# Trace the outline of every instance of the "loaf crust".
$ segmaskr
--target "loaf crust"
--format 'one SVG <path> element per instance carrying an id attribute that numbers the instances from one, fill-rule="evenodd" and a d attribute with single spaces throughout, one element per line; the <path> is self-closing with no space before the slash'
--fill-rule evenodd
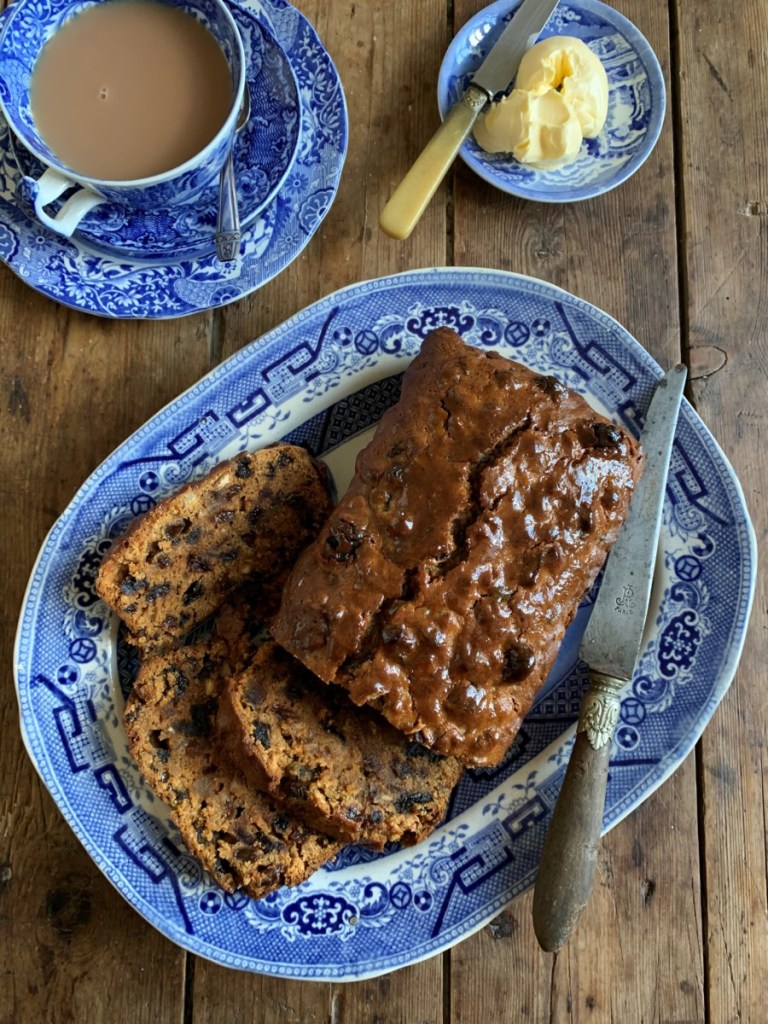
<path id="1" fill-rule="evenodd" d="M 495 353 L 469 347 L 451 330 L 433 332 L 405 374 L 400 402 L 383 416 L 372 441 L 360 455 L 349 490 L 292 571 L 272 631 L 277 641 L 323 680 L 345 686 L 356 704 L 374 706 L 396 727 L 439 752 L 461 758 L 468 765 L 495 765 L 502 758 L 554 661 L 565 630 L 598 573 L 626 515 L 643 457 L 636 442 L 553 377 L 542 376 Z"/>
<path id="2" fill-rule="evenodd" d="M 280 445 L 242 454 L 218 466 L 204 478 L 188 485 L 147 512 L 112 549 L 101 566 L 96 585 L 99 596 L 118 614 L 130 631 L 130 639 L 146 652 L 156 652 L 174 645 L 222 604 L 228 594 L 247 579 L 272 591 L 280 587 L 297 554 L 312 539 L 331 508 L 327 471 L 303 449 L 292 445 Z"/>
<path id="3" fill-rule="evenodd" d="M 144 660 L 124 712 L 124 723 L 132 755 L 149 786 L 167 805 L 187 847 L 226 892 L 241 889 L 254 898 L 262 898 L 282 885 L 296 886 L 337 853 L 341 846 L 325 835 L 313 831 L 274 804 L 268 797 L 252 789 L 222 748 L 215 726 L 221 689 L 230 659 L 229 645 L 219 638 Z"/>
<path id="4" fill-rule="evenodd" d="M 219 727 L 234 758 L 255 786 L 265 789 L 281 805 L 309 825 L 342 841 L 360 843 L 379 849 L 394 840 L 410 846 L 426 838 L 444 818 L 449 799 L 464 767 L 456 758 L 444 758 L 405 737 L 375 712 L 355 707 L 343 689 L 323 684 L 273 642 L 261 647 L 244 672 L 230 678 L 225 685 L 219 715 Z"/>

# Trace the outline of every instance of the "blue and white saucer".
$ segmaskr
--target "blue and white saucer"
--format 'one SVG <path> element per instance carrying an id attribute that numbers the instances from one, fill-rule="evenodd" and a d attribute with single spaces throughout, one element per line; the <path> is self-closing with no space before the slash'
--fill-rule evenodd
<path id="1" fill-rule="evenodd" d="M 245 223 L 240 259 L 231 265 L 218 262 L 212 246 L 217 197 L 212 195 L 208 206 L 128 216 L 114 205 L 99 207 L 90 213 L 73 239 L 67 240 L 45 230 L 26 208 L 17 191 L 20 175 L 6 123 L 0 117 L 0 258 L 31 287 L 63 304 L 98 315 L 128 319 L 177 317 L 225 305 L 259 288 L 295 259 L 316 231 L 335 197 L 346 152 L 348 131 L 346 106 L 338 73 L 310 23 L 284 0 L 229 0 L 250 60 L 252 117 L 237 142 L 238 184 Z M 274 92 L 271 103 L 258 99 L 265 91 L 265 79 Z M 22 165 L 32 157 L 15 147 Z M 266 147 L 279 147 L 279 161 Z"/>
<path id="2" fill-rule="evenodd" d="M 651 47 L 640 31 L 626 18 L 599 0 L 561 0 L 539 38 L 557 35 L 575 36 L 585 42 L 601 58 L 609 80 L 609 105 L 606 123 L 598 138 L 585 140 L 576 161 L 562 168 L 541 171 L 521 164 L 510 154 L 487 154 L 470 135 L 460 149 L 461 158 L 482 178 L 499 189 L 513 195 L 541 202 L 561 203 L 594 198 L 625 182 L 647 159 L 658 139 L 665 113 L 666 95 L 661 68 Z M 472 76 L 523 0 L 498 0 L 470 19 L 458 32 L 447 51 L 438 77 L 438 107 L 443 118 L 465 90 Z"/>
<path id="3" fill-rule="evenodd" d="M 283 439 L 306 446 L 325 461 L 341 494 L 353 473 L 356 455 L 383 413 L 398 399 L 402 373 L 431 329 L 446 325 L 483 350 L 493 349 L 561 380 L 637 435 L 661 369 L 622 326 L 588 303 L 539 280 L 490 270 L 445 268 L 417 271 L 353 285 L 323 299 L 232 356 L 141 427 L 92 474 L 50 532 L 30 579 L 17 635 L 15 666 L 23 736 L 31 758 L 57 804 L 96 864 L 132 905 L 162 933 L 191 951 L 228 966 L 294 978 L 348 980 L 384 973 L 438 953 L 478 929 L 531 884 L 570 752 L 587 672 L 577 653 L 594 595 L 588 596 L 570 627 L 555 667 L 502 765 L 467 772 L 452 799 L 445 823 L 424 843 L 379 854 L 351 845 L 297 889 L 283 888 L 261 901 L 224 893 L 187 853 L 176 830 L 131 759 L 121 721 L 124 681 L 132 674 L 110 613 L 94 592 L 95 577 L 111 536 L 162 498 L 236 453 Z M 655 583 L 638 671 L 623 696 L 611 757 L 604 822 L 608 830 L 647 798 L 687 757 L 733 678 L 744 638 L 756 579 L 756 542 L 739 484 L 721 450 L 693 409 L 684 402 L 678 422 L 664 508 Z"/>

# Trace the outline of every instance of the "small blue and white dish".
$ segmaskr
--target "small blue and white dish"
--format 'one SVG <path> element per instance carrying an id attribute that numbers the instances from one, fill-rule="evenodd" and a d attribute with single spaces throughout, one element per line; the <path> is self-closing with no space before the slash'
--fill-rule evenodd
<path id="1" fill-rule="evenodd" d="M 471 135 L 459 151 L 464 162 L 482 178 L 500 190 L 525 199 L 553 203 L 567 203 L 599 196 L 623 183 L 645 162 L 657 141 L 665 115 L 666 95 L 660 64 L 646 39 L 628 19 L 599 0 L 561 0 L 538 38 L 560 35 L 578 37 L 599 56 L 608 75 L 609 101 L 607 122 L 597 139 L 585 139 L 575 162 L 557 169 L 538 170 L 521 164 L 510 154 L 489 154 L 482 150 Z M 447 51 L 438 77 L 438 107 L 443 118 L 465 90 L 472 76 L 523 0 L 498 0 L 470 19 L 458 32 Z"/>
<path id="2" fill-rule="evenodd" d="M 131 905 L 164 935 L 194 953 L 234 968 L 293 978 L 343 981 L 375 976 L 435 955 L 478 929 L 531 884 L 571 749 L 587 672 L 577 653 L 595 593 L 588 595 L 569 630 L 554 669 L 502 764 L 464 773 L 441 828 L 417 847 L 389 849 L 380 854 L 351 845 L 299 887 L 258 900 L 222 892 L 186 851 L 165 807 L 152 795 L 131 758 L 121 721 L 124 688 L 136 670 L 119 640 L 112 615 L 93 590 L 99 564 L 113 537 L 133 518 L 228 457 L 284 439 L 307 447 L 326 462 L 341 493 L 353 474 L 355 457 L 379 419 L 398 397 L 402 374 L 430 330 L 447 325 L 482 350 L 494 349 L 545 374 L 553 374 L 637 435 L 662 370 L 622 326 L 587 302 L 542 281 L 492 270 L 442 267 L 352 285 L 312 305 L 220 365 L 129 437 L 86 481 L 47 537 L 31 576 L 20 620 L 14 657 L 23 741 L 46 786 L 90 856 Z M 720 449 L 694 410 L 684 401 L 675 436 L 647 628 L 635 677 L 624 693 L 611 755 L 603 828 L 609 829 L 646 799 L 688 756 L 733 678 L 746 631 L 756 578 L 756 542 L 739 483 Z"/>
<path id="3" fill-rule="evenodd" d="M 251 103 L 251 116 L 236 138 L 234 147 L 235 173 L 242 229 L 250 225 L 273 199 L 289 174 L 298 148 L 301 116 L 297 82 L 288 58 L 269 27 L 233 4 L 230 10 L 241 36 L 245 57 L 246 83 Z M 218 183 L 212 183 L 194 203 L 144 210 L 114 203 L 100 205 L 87 213 L 76 229 L 75 236 L 92 251 L 123 259 L 146 261 L 179 260 L 203 256 L 213 251 L 218 209 Z M 31 153 L 17 144 L 16 151 L 24 178 L 19 185 L 20 199 L 32 213 L 33 199 L 29 192 L 29 178 L 36 178 L 44 169 Z"/>
<path id="4" fill-rule="evenodd" d="M 348 120 L 342 85 L 333 62 L 308 20 L 285 0 L 227 0 L 242 32 L 245 22 L 259 23 L 270 29 L 288 59 L 298 87 L 299 111 L 298 143 L 293 162 L 274 199 L 243 230 L 240 258 L 232 264 L 219 263 L 212 246 L 203 256 L 179 258 L 176 252 L 156 260 L 101 254 L 78 236 L 67 239 L 46 230 L 19 202 L 18 188 L 21 177 L 7 124 L 0 117 L 0 259 L 27 284 L 48 297 L 79 310 L 101 316 L 126 319 L 175 318 L 222 306 L 252 293 L 289 265 L 310 241 L 335 198 L 346 153 L 348 137 Z M 139 238 L 136 252 L 143 253 Z"/>

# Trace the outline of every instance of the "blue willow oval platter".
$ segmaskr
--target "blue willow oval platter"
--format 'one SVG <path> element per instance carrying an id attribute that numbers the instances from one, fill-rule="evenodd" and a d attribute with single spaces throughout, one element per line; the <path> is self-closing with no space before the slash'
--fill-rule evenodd
<path id="1" fill-rule="evenodd" d="M 296 258 L 312 238 L 335 198 L 347 149 L 348 125 L 345 99 L 336 67 L 307 19 L 283 0 L 229 0 L 249 57 L 248 85 L 255 91 L 266 73 L 281 80 L 281 111 L 288 119 L 261 129 L 270 142 L 283 148 L 281 158 L 257 168 L 257 125 L 249 126 L 235 147 L 236 160 L 245 144 L 254 170 L 241 180 L 240 197 L 246 220 L 238 261 L 221 264 L 213 249 L 214 210 L 182 208 L 121 222 L 112 205 L 89 213 L 82 232 L 69 240 L 47 231 L 29 211 L 18 165 L 28 171 L 32 158 L 13 142 L 4 119 L 0 118 L 0 260 L 37 291 L 61 303 L 92 314 L 123 319 L 174 318 L 226 305 L 253 292 L 278 274 Z M 181 258 L 170 255 L 180 234 L 186 235 Z M 253 102 L 254 118 L 266 114 L 263 105 Z M 275 198 L 255 214 L 263 199 L 276 192 Z"/>
<path id="2" fill-rule="evenodd" d="M 131 904 L 164 935 L 187 949 L 230 967 L 298 978 L 346 980 L 375 976 L 440 952 L 480 927 L 531 884 L 570 748 L 586 671 L 575 655 L 594 595 L 587 596 L 567 635 L 557 663 L 501 766 L 467 772 L 455 793 L 445 823 L 422 845 L 375 854 L 352 845 L 297 889 L 282 889 L 261 902 L 223 893 L 186 852 L 177 833 L 130 759 L 121 723 L 124 689 L 134 669 L 116 641 L 117 625 L 94 593 L 95 574 L 112 537 L 161 498 L 235 454 L 284 439 L 304 445 L 327 462 L 342 492 L 351 476 L 355 455 L 387 408 L 397 400 L 402 373 L 431 329 L 447 324 L 475 346 L 495 350 L 558 378 L 637 434 L 661 369 L 625 329 L 595 307 L 548 284 L 513 274 L 477 269 L 430 269 L 357 284 L 316 303 L 223 363 L 124 442 L 87 480 L 49 534 L 31 576 L 18 628 L 15 662 L 22 731 L 29 754 L 68 822 L 100 869 Z M 744 638 L 755 580 L 755 541 L 740 486 L 717 444 L 690 406 L 684 403 L 675 439 L 649 625 L 635 678 L 625 693 L 612 753 L 604 826 L 608 830 L 641 803 L 687 756 L 731 682 Z"/>
<path id="3" fill-rule="evenodd" d="M 557 169 L 540 170 L 519 163 L 511 154 L 484 152 L 471 135 L 459 150 L 464 161 L 481 177 L 499 189 L 519 197 L 542 202 L 570 202 L 596 197 L 623 183 L 646 161 L 657 141 L 665 116 L 666 96 L 663 77 L 656 55 L 639 30 L 615 9 L 597 0 L 561 0 L 539 37 L 558 35 L 575 36 L 584 42 L 599 56 L 606 70 L 610 89 L 607 122 L 597 138 L 584 140 L 576 161 Z M 457 33 L 444 58 L 438 80 L 438 104 L 442 117 L 459 98 L 476 70 L 523 0 L 498 0 L 469 20 Z"/>

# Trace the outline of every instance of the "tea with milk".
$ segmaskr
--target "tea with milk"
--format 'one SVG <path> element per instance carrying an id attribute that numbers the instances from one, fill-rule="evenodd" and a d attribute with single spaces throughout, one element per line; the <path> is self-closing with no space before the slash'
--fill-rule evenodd
<path id="1" fill-rule="evenodd" d="M 204 26 L 188 13 L 158 0 L 107 0 L 84 10 L 65 24 L 43 48 L 33 70 L 30 93 L 32 114 L 39 132 L 60 160 L 81 176 L 112 181 L 131 181 L 161 174 L 179 166 L 205 148 L 225 122 L 233 103 L 233 78 L 221 48 Z"/>

